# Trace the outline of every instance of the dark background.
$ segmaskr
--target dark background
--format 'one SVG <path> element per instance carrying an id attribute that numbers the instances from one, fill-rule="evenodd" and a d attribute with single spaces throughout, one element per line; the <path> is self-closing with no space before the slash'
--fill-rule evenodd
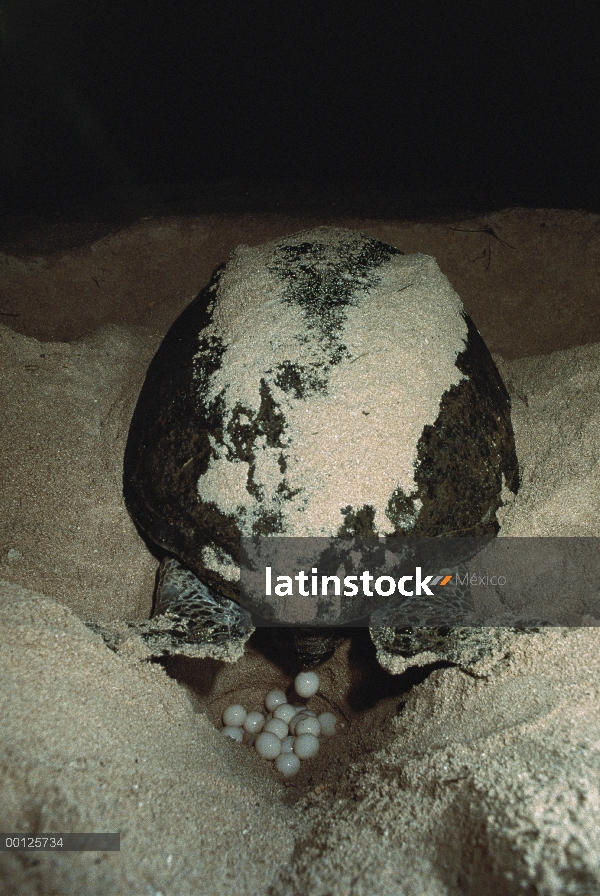
<path id="1" fill-rule="evenodd" d="M 0 218 L 31 215 L 60 218 L 101 214 L 103 209 L 119 207 L 142 211 L 173 209 L 192 212 L 288 209 L 346 211 L 376 217 L 459 209 L 486 210 L 512 205 L 600 209 L 599 36 L 597 7 L 565 3 L 419 2 L 259 2 L 98 0 L 10 0 L 0 6 L 0 31 L 3 53 Z"/>

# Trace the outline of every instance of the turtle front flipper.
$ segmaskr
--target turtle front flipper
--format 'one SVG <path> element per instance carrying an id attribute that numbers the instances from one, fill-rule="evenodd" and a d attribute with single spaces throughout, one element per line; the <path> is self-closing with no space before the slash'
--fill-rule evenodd
<path id="1" fill-rule="evenodd" d="M 411 597 L 377 609 L 370 615 L 369 626 L 371 638 L 376 648 L 378 661 L 386 670 L 397 674 L 412 665 L 421 665 L 442 661 L 456 662 L 457 656 L 467 641 L 474 639 L 479 643 L 480 630 L 473 628 L 475 621 L 475 608 L 468 583 L 467 567 L 461 565 L 440 570 L 442 575 L 452 575 L 452 581 L 431 596 Z"/>
<path id="2" fill-rule="evenodd" d="M 159 572 L 154 613 L 150 621 L 136 627 L 138 632 L 152 649 L 153 653 L 207 657 L 233 663 L 243 656 L 245 644 L 255 630 L 250 613 L 231 600 L 213 592 L 176 559 L 169 557 L 162 561 Z"/>

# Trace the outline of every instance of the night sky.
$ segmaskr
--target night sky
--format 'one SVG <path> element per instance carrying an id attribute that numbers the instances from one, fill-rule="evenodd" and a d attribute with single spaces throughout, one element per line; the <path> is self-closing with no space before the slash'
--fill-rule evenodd
<path id="1" fill-rule="evenodd" d="M 319 189 L 338 185 L 349 193 L 378 187 L 423 203 L 576 207 L 600 210 L 600 83 L 598 8 L 586 5 L 473 2 L 363 2 L 359 3 L 273 2 L 236 3 L 121 0 L 12 0 L 0 4 L 4 73 L 2 93 L 0 213 L 10 215 L 31 208 L 67 209 L 71 202 L 119 197 L 153 184 L 174 195 L 194 184 L 235 181 L 257 191 L 265 181 L 307 182 Z"/>

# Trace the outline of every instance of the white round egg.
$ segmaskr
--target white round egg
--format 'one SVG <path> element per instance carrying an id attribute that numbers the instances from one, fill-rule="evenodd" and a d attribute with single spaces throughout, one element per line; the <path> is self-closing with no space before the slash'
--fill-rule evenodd
<path id="1" fill-rule="evenodd" d="M 296 727 L 299 722 L 303 719 L 309 718 L 308 714 L 304 710 L 295 715 L 292 719 L 289 724 L 289 729 L 291 734 L 295 735 L 296 731 Z"/>
<path id="2" fill-rule="evenodd" d="M 277 706 L 273 713 L 273 717 L 283 720 L 288 725 L 292 718 L 296 715 L 296 711 L 294 707 L 287 703 Z"/>
<path id="3" fill-rule="evenodd" d="M 251 712 L 246 717 L 243 723 L 243 727 L 246 732 L 251 735 L 259 733 L 263 728 L 265 724 L 265 718 L 260 712 Z"/>
<path id="4" fill-rule="evenodd" d="M 298 773 L 301 765 L 300 760 L 293 752 L 282 752 L 277 758 L 275 764 L 278 770 L 286 777 L 290 777 Z"/>
<path id="5" fill-rule="evenodd" d="M 311 734 L 318 738 L 321 732 L 321 727 L 318 719 L 310 716 L 306 716 L 300 719 L 294 727 L 294 735 L 299 736 L 306 734 Z"/>
<path id="6" fill-rule="evenodd" d="M 294 752 L 299 759 L 308 759 L 316 756 L 319 750 L 319 740 L 314 734 L 306 733 L 295 738 L 294 747 L 293 745 Z"/>
<path id="7" fill-rule="evenodd" d="M 320 682 L 319 677 L 315 672 L 302 672 L 297 675 L 295 679 L 294 685 L 296 693 L 302 698 L 307 699 L 314 695 L 318 690 Z"/>
<path id="8" fill-rule="evenodd" d="M 265 700 L 265 706 L 268 711 L 272 712 L 278 705 L 287 703 L 287 699 L 285 693 L 279 689 L 274 689 L 267 693 Z"/>
<path id="9" fill-rule="evenodd" d="M 274 734 L 281 740 L 288 736 L 288 725 L 282 720 L 278 718 L 273 718 L 266 722 L 263 730 Z"/>
<path id="10" fill-rule="evenodd" d="M 246 709 L 240 704 L 233 704 L 226 707 L 222 714 L 222 719 L 224 726 L 231 726 L 238 727 L 243 725 L 247 715 Z"/>
<path id="11" fill-rule="evenodd" d="M 281 754 L 281 741 L 273 732 L 261 732 L 256 739 L 254 746 L 257 752 L 262 758 L 269 759 L 275 759 Z"/>

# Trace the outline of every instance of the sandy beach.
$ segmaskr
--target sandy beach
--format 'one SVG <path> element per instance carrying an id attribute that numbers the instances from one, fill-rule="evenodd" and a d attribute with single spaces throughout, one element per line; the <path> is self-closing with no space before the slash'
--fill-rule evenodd
<path id="1" fill-rule="evenodd" d="M 380 669 L 366 631 L 345 642 L 321 669 L 321 709 L 334 709 L 343 726 L 296 778 L 285 781 L 249 747 L 227 741 L 218 731 L 222 709 L 234 701 L 258 709 L 268 689 L 289 687 L 292 679 L 253 641 L 238 664 L 180 657 L 149 663 L 133 639 L 115 653 L 94 627 L 148 620 L 158 562 L 138 533 L 122 502 L 122 464 L 129 423 L 149 362 L 170 325 L 240 242 L 252 245 L 322 223 L 358 229 L 408 252 L 433 255 L 483 336 L 509 389 L 521 479 L 520 492 L 500 512 L 501 536 L 599 536 L 600 528 L 600 220 L 588 212 L 515 208 L 476 218 L 409 221 L 244 215 L 150 218 L 96 237 L 76 225 L 35 246 L 13 243 L 0 252 L 0 612 L 2 619 L 0 675 L 0 829 L 5 832 L 121 831 L 121 852 L 1 853 L 0 893 L 108 896 L 228 896 L 481 896 L 592 896 L 600 891 L 600 627 L 557 628 L 535 633 L 501 633 L 495 652 L 466 666 L 407 667 L 397 676 Z"/>

